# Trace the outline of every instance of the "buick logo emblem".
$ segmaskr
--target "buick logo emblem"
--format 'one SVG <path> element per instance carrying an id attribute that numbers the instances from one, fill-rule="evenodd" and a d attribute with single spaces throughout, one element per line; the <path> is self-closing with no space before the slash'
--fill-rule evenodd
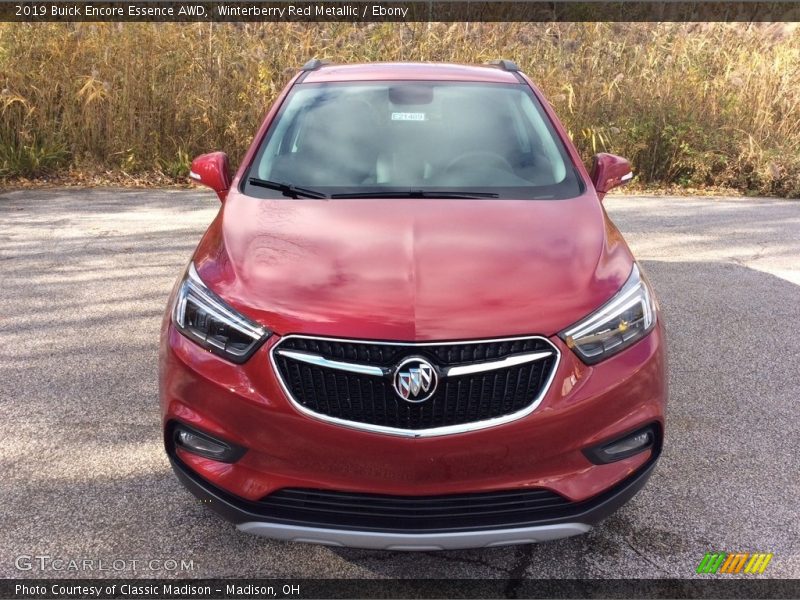
<path id="1" fill-rule="evenodd" d="M 437 388 L 438 378 L 436 371 L 432 365 L 423 358 L 407 358 L 396 367 L 393 383 L 396 393 L 404 400 L 415 403 L 425 401 L 433 395 Z"/>

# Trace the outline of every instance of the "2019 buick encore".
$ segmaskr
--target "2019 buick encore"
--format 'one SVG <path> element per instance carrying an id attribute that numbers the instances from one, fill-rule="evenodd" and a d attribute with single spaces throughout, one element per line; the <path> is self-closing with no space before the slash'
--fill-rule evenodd
<path id="1" fill-rule="evenodd" d="M 664 331 L 653 289 L 600 202 L 606 192 L 632 178 L 629 162 L 609 154 L 597 154 L 590 174 L 552 110 L 534 84 L 508 60 L 484 67 L 437 64 L 330 65 L 314 60 L 303 67 L 277 99 L 233 178 L 224 153 L 204 154 L 192 163 L 190 177 L 214 189 L 223 203 L 171 295 L 163 323 L 160 354 L 160 393 L 166 451 L 178 476 L 190 490 L 242 530 L 275 538 L 371 548 L 444 549 L 538 542 L 583 533 L 633 496 L 649 477 L 661 450 L 667 392 Z"/>

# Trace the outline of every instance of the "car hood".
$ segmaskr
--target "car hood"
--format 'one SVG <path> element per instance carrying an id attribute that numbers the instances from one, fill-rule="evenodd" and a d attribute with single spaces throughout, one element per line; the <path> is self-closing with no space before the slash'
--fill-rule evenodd
<path id="1" fill-rule="evenodd" d="M 632 255 L 596 199 L 587 195 L 572 200 L 436 200 L 430 199 L 356 200 L 256 199 L 232 192 L 194 257 L 201 276 L 209 286 L 235 307 L 280 334 L 295 333 L 409 341 L 462 339 L 531 334 L 552 335 L 596 309 L 621 287 L 631 270 Z"/>

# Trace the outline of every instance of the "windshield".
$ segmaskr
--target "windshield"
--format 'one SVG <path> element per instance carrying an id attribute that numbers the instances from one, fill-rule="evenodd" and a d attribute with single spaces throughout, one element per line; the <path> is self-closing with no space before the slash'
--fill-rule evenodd
<path id="1" fill-rule="evenodd" d="M 520 84 L 421 82 L 398 82 L 300 84 L 291 91 L 257 153 L 254 162 L 244 180 L 244 191 L 252 196 L 278 198 L 289 194 L 288 186 L 328 197 L 402 196 L 429 197 L 489 197 L 527 199 L 554 199 L 574 197 L 582 192 L 580 180 L 562 144 L 528 86 Z"/>

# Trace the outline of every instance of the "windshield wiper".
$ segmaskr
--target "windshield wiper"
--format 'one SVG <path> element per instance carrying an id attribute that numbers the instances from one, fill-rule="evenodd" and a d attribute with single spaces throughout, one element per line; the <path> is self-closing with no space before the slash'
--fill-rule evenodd
<path id="1" fill-rule="evenodd" d="M 355 192 L 332 194 L 330 198 L 432 198 L 463 199 L 498 198 L 500 194 L 487 192 L 473 192 L 424 190 L 418 189 L 419 190 L 395 191 L 383 191 L 379 190 L 368 192 Z"/>
<path id="2" fill-rule="evenodd" d="M 315 190 L 307 188 L 295 186 L 290 184 L 275 182 L 258 178 L 250 177 L 249 184 L 256 186 L 281 191 L 284 196 L 295 198 L 303 197 L 310 198 L 327 198 L 327 195 Z"/>

